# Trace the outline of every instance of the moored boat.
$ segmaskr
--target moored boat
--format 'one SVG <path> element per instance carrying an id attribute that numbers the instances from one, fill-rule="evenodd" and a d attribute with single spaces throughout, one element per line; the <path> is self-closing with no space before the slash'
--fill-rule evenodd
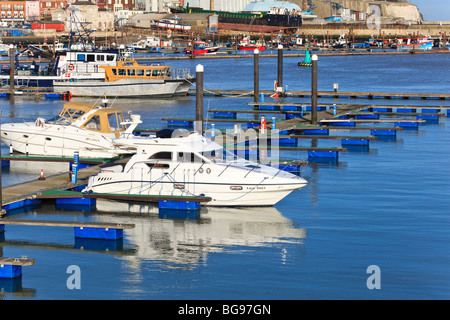
<path id="1" fill-rule="evenodd" d="M 39 118 L 32 122 L 1 124 L 1 141 L 14 151 L 26 154 L 48 156 L 73 157 L 75 151 L 79 152 L 80 157 L 87 158 L 113 158 L 121 155 L 134 153 L 136 149 L 128 145 L 121 145 L 114 141 L 122 135 L 129 136 L 141 121 L 138 115 L 131 116 L 131 121 L 125 121 L 120 110 L 99 105 L 92 105 L 84 103 L 66 103 L 58 115 L 50 119 Z"/>
<path id="2" fill-rule="evenodd" d="M 186 54 L 203 55 L 215 54 L 219 51 L 220 47 L 219 46 L 215 46 L 214 44 L 201 41 L 194 41 L 192 44 L 192 49 L 191 47 L 185 48 L 184 52 Z"/>
<path id="3" fill-rule="evenodd" d="M 172 67 L 160 64 L 141 65 L 132 59 L 131 61 L 118 61 L 116 66 L 101 66 L 105 71 L 103 80 L 85 80 L 81 81 L 61 80 L 54 81 L 53 88 L 56 93 L 64 93 L 69 92 L 73 96 L 97 97 L 101 96 L 114 97 L 169 97 L 186 94 L 190 87 L 195 81 L 195 77 L 190 75 L 190 70 L 187 68 L 179 68 L 172 71 Z"/>
<path id="4" fill-rule="evenodd" d="M 406 51 L 421 50 L 428 51 L 432 50 L 433 45 L 434 41 L 428 37 L 417 37 L 415 38 L 398 38 L 397 41 L 397 51 Z"/>
<path id="5" fill-rule="evenodd" d="M 252 40 L 251 40 L 250 36 L 247 36 L 240 40 L 240 41 L 238 45 L 238 49 L 241 50 L 253 50 L 257 49 L 260 51 L 264 50 L 266 49 L 266 45 L 264 41 L 262 39 L 256 40 L 258 41 Z"/>
<path id="6" fill-rule="evenodd" d="M 188 32 L 191 30 L 191 26 L 187 24 L 182 23 L 180 18 L 176 17 L 172 17 L 174 18 L 166 19 L 161 19 L 155 23 L 156 28 L 170 30 L 186 32 Z"/>
<path id="7" fill-rule="evenodd" d="M 226 150 L 220 145 L 192 131 L 188 136 L 181 136 L 166 138 L 132 139 L 132 145 L 137 147 L 138 152 L 124 165 L 120 164 L 104 168 L 97 174 L 91 177 L 86 188 L 83 192 L 150 195 L 206 196 L 212 198 L 211 202 L 201 203 L 207 206 L 272 206 L 284 198 L 294 190 L 304 187 L 308 182 L 300 177 L 278 169 L 239 158 Z"/>
<path id="8" fill-rule="evenodd" d="M 69 51 L 61 52 L 57 55 L 54 63 L 51 63 L 44 69 L 38 64 L 34 62 L 30 65 L 16 65 L 14 80 L 16 87 L 24 86 L 25 87 L 52 87 L 54 80 L 96 80 L 100 80 L 104 78 L 104 69 L 100 68 L 102 66 L 114 66 L 121 58 L 119 50 L 93 51 L 73 50 Z M 9 85 L 10 77 L 10 68 L 8 66 L 1 69 L 0 80 L 0 85 Z"/>

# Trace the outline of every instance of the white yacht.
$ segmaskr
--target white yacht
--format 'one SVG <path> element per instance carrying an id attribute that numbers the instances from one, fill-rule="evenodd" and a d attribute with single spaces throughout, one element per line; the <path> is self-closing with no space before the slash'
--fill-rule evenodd
<path id="1" fill-rule="evenodd" d="M 126 122 L 121 111 L 106 106 L 81 103 L 66 103 L 58 115 L 50 119 L 38 118 L 35 122 L 13 123 L 2 124 L 1 137 L 2 142 L 14 151 L 33 155 L 73 157 L 75 151 L 79 152 L 81 158 L 111 158 L 126 154 L 131 154 L 135 152 L 135 148 L 118 144 L 114 140 L 122 135 L 129 136 L 141 121 L 139 115 L 133 115 L 131 120 Z"/>
<path id="2" fill-rule="evenodd" d="M 242 159 L 227 151 L 220 145 L 196 133 L 192 132 L 186 136 L 166 138 L 160 137 L 148 139 L 130 138 L 130 144 L 136 147 L 137 153 L 125 164 L 118 164 L 104 168 L 97 174 L 90 178 L 87 186 L 83 192 L 151 195 L 206 196 L 211 197 L 212 201 L 202 204 L 209 206 L 272 206 L 285 197 L 294 190 L 304 187 L 308 182 L 300 177 L 278 169 Z M 126 143 L 126 139 L 116 139 L 118 143 Z"/>

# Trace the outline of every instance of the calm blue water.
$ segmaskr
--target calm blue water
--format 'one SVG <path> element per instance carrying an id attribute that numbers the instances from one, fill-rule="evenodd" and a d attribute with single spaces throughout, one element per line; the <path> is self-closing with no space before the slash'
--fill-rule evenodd
<path id="1" fill-rule="evenodd" d="M 449 247 L 450 169 L 447 162 L 450 155 L 450 118 L 441 118 L 439 122 L 420 125 L 419 130 L 405 130 L 398 133 L 397 140 L 373 140 L 368 151 L 352 151 L 341 153 L 337 163 L 311 163 L 302 175 L 310 182 L 305 188 L 294 192 L 272 208 L 244 209 L 203 209 L 197 219 L 160 216 L 157 209 L 151 206 L 100 201 L 95 212 L 59 209 L 50 203 L 25 213 L 16 214 L 12 218 L 136 223 L 136 228 L 125 231 L 122 250 L 106 249 L 97 244 L 75 240 L 71 228 L 7 226 L 4 239 L 0 244 L 0 255 L 7 257 L 27 257 L 37 259 L 36 265 L 23 268 L 23 277 L 17 281 L 0 280 L 0 298 L 5 299 L 331 299 L 448 299 L 450 295 L 450 251 Z M 340 90 L 395 92 L 450 92 L 450 80 L 444 66 L 450 64 L 450 55 L 433 55 L 325 57 L 319 59 L 319 90 L 331 90 L 336 81 Z M 227 59 L 166 62 L 175 67 L 190 67 L 193 71 L 199 62 L 205 66 L 204 89 L 253 89 L 253 59 Z M 175 99 L 115 101 L 115 107 L 141 114 L 146 128 L 161 128 L 166 125 L 160 118 L 168 116 L 195 117 L 195 96 Z M 6 100 L 0 100 L 4 122 L 52 115 L 60 109 L 63 102 L 17 98 L 13 106 Z M 310 90 L 310 70 L 297 67 L 298 58 L 284 58 L 285 83 L 290 90 Z M 40 166 L 21 164 L 2 171 L 4 186 L 35 178 L 39 175 Z M 204 97 L 205 114 L 208 109 L 248 109 L 252 98 Z M 261 90 L 270 90 L 276 77 L 276 58 L 260 58 Z M 449 106 L 450 100 L 340 100 L 336 102 Z M 81 269 L 81 289 L 68 289 L 66 283 L 69 276 L 66 268 L 75 264 Z M 367 268 L 372 265 L 379 266 L 381 288 L 369 290 L 366 284 L 368 277 Z M 340 146 L 339 140 L 318 141 L 319 146 Z M 283 154 L 291 158 L 307 158 L 306 152 Z M 49 174 L 66 169 L 47 165 L 44 170 Z M 300 145 L 310 145 L 310 140 L 301 140 Z M 319 102 L 333 103 L 333 99 L 324 99 Z M 343 131 L 331 134 L 355 134 Z M 369 134 L 358 130 L 357 135 Z M 288 101 L 303 101 L 295 98 Z"/>

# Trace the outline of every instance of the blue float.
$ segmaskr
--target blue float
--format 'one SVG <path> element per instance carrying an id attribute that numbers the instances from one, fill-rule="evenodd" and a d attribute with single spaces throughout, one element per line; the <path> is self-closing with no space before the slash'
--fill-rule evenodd
<path id="1" fill-rule="evenodd" d="M 367 114 L 365 115 L 356 115 L 355 118 L 358 119 L 379 119 L 379 115 L 377 114 Z"/>
<path id="2" fill-rule="evenodd" d="M 396 136 L 396 130 L 384 129 L 372 129 L 371 131 L 371 135 L 376 136 Z"/>
<path id="3" fill-rule="evenodd" d="M 94 239 L 113 240 L 117 240 L 123 238 L 123 229 L 107 228 L 84 227 L 74 227 L 75 233 L 75 238 Z"/>
<path id="4" fill-rule="evenodd" d="M 200 208 L 200 202 L 186 201 L 163 200 L 162 200 L 160 200 L 159 203 L 159 209 L 172 210 L 183 210 L 190 211 L 199 210 Z"/>
<path id="5" fill-rule="evenodd" d="M 342 146 L 346 145 L 357 146 L 368 146 L 369 144 L 369 140 L 365 139 L 361 139 L 355 138 L 357 139 L 341 139 L 341 144 Z"/>
<path id="6" fill-rule="evenodd" d="M 429 120 L 439 120 L 439 116 L 437 115 L 427 115 L 421 114 L 423 115 L 418 115 L 417 114 L 416 119 Z"/>
<path id="7" fill-rule="evenodd" d="M 412 129 L 417 129 L 418 127 L 418 122 L 410 122 L 404 121 L 406 122 L 395 122 L 395 124 L 393 125 L 398 126 L 403 128 Z"/>
<path id="8" fill-rule="evenodd" d="M 3 264 L 5 265 L 0 265 L 0 278 L 5 279 L 11 279 L 19 277 L 22 275 L 22 266 L 18 265 L 11 265 Z"/>
<path id="9" fill-rule="evenodd" d="M 214 118 L 219 118 L 232 119 L 236 119 L 237 117 L 237 113 L 235 112 L 214 112 L 213 115 Z"/>
<path id="10" fill-rule="evenodd" d="M 304 131 L 303 129 L 303 134 L 306 135 L 329 135 L 329 129 L 305 129 Z"/>
<path id="11" fill-rule="evenodd" d="M 308 159 L 319 158 L 338 158 L 338 152 L 336 151 L 308 151 Z"/>
<path id="12" fill-rule="evenodd" d="M 168 120 L 168 126 L 179 126 L 192 127 L 193 125 L 193 121 L 187 120 Z"/>
<path id="13" fill-rule="evenodd" d="M 334 122 L 330 123 L 330 125 L 335 126 L 342 126 L 353 127 L 357 124 L 353 121 L 348 121 L 346 122 Z"/>

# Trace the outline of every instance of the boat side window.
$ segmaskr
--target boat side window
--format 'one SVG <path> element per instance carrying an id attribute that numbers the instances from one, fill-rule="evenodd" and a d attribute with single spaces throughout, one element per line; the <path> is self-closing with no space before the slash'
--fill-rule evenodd
<path id="1" fill-rule="evenodd" d="M 97 114 L 90 119 L 90 120 L 85 123 L 84 127 L 91 130 L 95 130 L 99 131 L 100 129 L 100 118 Z"/>
<path id="2" fill-rule="evenodd" d="M 88 54 L 87 57 L 86 61 L 90 62 L 95 61 L 95 55 L 93 54 Z"/>
<path id="3" fill-rule="evenodd" d="M 152 76 L 158 77 L 160 74 L 160 70 L 158 69 L 154 69 L 152 73 Z"/>
<path id="4" fill-rule="evenodd" d="M 119 130 L 125 130 L 127 129 L 127 125 L 126 124 L 122 124 L 120 123 L 125 122 L 124 118 L 122 113 L 118 113 L 117 115 Z"/>
<path id="5" fill-rule="evenodd" d="M 137 76 L 141 77 L 144 76 L 144 70 L 142 69 L 137 69 L 136 72 L 137 72 Z"/>
<path id="6" fill-rule="evenodd" d="M 125 75 L 126 75 L 126 69 L 119 69 L 118 72 L 118 74 L 122 76 Z"/>
<path id="7" fill-rule="evenodd" d="M 169 164 L 161 163 L 146 163 L 146 165 L 150 168 L 168 168 L 170 167 Z"/>
<path id="8" fill-rule="evenodd" d="M 113 68 L 111 70 L 113 75 L 117 75 L 117 69 Z"/>
<path id="9" fill-rule="evenodd" d="M 135 69 L 128 69 L 127 72 L 128 76 L 135 76 Z"/>
<path id="10" fill-rule="evenodd" d="M 177 160 L 180 162 L 205 162 L 199 156 L 193 153 L 189 152 L 178 152 L 177 155 Z"/>
<path id="11" fill-rule="evenodd" d="M 105 56 L 101 54 L 100 54 L 98 55 L 97 56 L 97 61 L 104 61 L 105 60 Z"/>
<path id="12" fill-rule="evenodd" d="M 149 157 L 149 159 L 167 160 L 171 160 L 172 158 L 172 153 L 170 152 L 158 152 Z"/>
<path id="13" fill-rule="evenodd" d="M 152 70 L 146 70 L 146 75 L 147 77 L 151 77 L 152 73 Z"/>
<path id="14" fill-rule="evenodd" d="M 111 132 L 112 131 L 116 131 L 118 129 L 118 125 L 117 120 L 116 113 L 112 113 L 108 114 L 108 120 Z"/>
<path id="15" fill-rule="evenodd" d="M 85 61 L 86 57 L 86 55 L 84 54 L 78 54 L 77 57 L 77 61 Z"/>
<path id="16" fill-rule="evenodd" d="M 106 58 L 107 61 L 114 61 L 115 60 L 115 56 L 113 55 L 107 55 Z"/>

